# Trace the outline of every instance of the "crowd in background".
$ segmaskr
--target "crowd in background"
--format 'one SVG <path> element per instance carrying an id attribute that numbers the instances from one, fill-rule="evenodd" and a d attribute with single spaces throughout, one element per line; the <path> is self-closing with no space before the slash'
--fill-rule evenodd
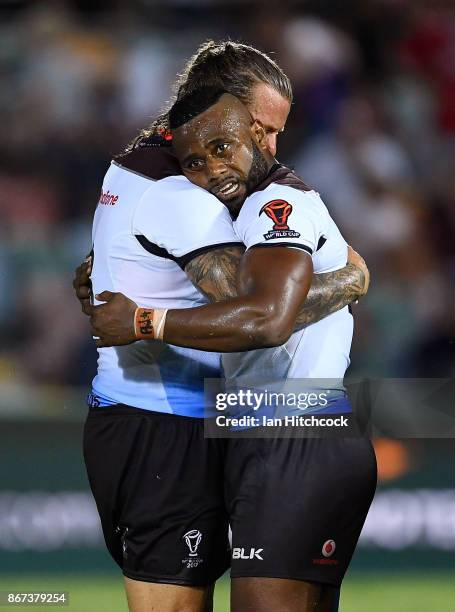
<path id="1" fill-rule="evenodd" d="M 455 7 L 449 2 L 423 2 L 408 0 L 279 3 L 231 2 L 74 2 L 61 0 L 52 2 L 0 2 L 0 109 L 2 144 L 0 151 L 0 379 L 21 384 L 88 384 L 96 358 L 87 323 L 75 300 L 71 284 L 74 268 L 91 248 L 91 222 L 103 177 L 112 154 L 118 153 L 170 98 L 172 81 L 199 44 L 208 38 L 240 40 L 272 54 L 294 83 L 294 101 L 285 132 L 279 138 L 279 160 L 293 166 L 321 194 L 348 241 L 366 258 L 373 279 L 368 297 L 355 308 L 356 324 L 351 373 L 375 377 L 447 377 L 455 375 L 455 116 Z"/>

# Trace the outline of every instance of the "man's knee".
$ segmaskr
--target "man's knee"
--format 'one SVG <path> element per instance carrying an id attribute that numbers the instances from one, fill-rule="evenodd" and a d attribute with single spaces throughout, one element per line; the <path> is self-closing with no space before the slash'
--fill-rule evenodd
<path id="1" fill-rule="evenodd" d="M 268 578 L 235 578 L 232 582 L 231 605 L 231 612 L 275 612 L 279 610 L 283 612 L 336 612 L 337 608 L 338 589 L 329 586 L 316 583 L 295 580 Z"/>

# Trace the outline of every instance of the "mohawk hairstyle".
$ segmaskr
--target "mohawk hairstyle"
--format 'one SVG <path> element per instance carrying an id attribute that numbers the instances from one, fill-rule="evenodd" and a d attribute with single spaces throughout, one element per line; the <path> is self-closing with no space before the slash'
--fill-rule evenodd
<path id="1" fill-rule="evenodd" d="M 202 87 L 187 93 L 176 101 L 170 110 L 168 116 L 170 129 L 175 130 L 193 119 L 204 112 L 209 108 L 218 102 L 221 97 L 228 92 L 224 88 L 213 86 L 215 87 Z"/>

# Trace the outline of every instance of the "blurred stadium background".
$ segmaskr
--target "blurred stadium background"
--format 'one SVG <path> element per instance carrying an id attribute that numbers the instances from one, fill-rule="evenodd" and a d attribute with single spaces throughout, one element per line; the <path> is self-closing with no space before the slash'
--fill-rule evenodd
<path id="1" fill-rule="evenodd" d="M 95 352 L 71 288 L 73 269 L 90 248 L 91 219 L 107 163 L 169 98 L 172 79 L 199 44 L 207 38 L 241 40 L 273 54 L 294 82 L 295 100 L 286 130 L 279 140 L 280 160 L 293 165 L 306 181 L 318 188 L 349 241 L 368 260 L 373 282 L 368 298 L 357 308 L 351 375 L 374 377 L 455 377 L 455 165 L 455 10 L 452 1 L 386 0 L 279 2 L 228 0 L 40 1 L 0 0 L 0 114 L 3 140 L 0 159 L 0 589 L 69 590 L 73 611 L 126 610 L 119 575 L 104 550 L 97 515 L 87 486 L 80 449 L 85 394 L 95 366 Z M 455 445 L 451 439 L 376 440 L 381 482 L 344 590 L 342 611 L 427 611 L 430 607 L 455 610 L 455 479 L 453 472 Z M 217 610 L 228 610 L 228 580 L 220 583 Z"/>

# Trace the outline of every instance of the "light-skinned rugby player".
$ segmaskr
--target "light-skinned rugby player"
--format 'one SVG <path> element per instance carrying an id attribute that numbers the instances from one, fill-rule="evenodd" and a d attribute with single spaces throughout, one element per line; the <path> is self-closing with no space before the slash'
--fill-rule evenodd
<path id="1" fill-rule="evenodd" d="M 156 582 L 145 582 L 154 579 L 153 575 L 137 579 L 126 579 L 128 595 L 131 609 L 136 611 L 152 609 L 150 605 L 157 605 L 159 610 L 200 610 L 206 595 L 206 589 L 182 586 L 192 584 L 191 577 L 175 577 L 173 582 L 179 586 L 158 583 L 173 583 L 169 576 L 156 577 Z M 273 101 L 267 106 L 267 102 L 277 96 L 276 81 L 264 72 L 265 80 L 272 81 L 273 85 L 263 83 L 255 72 L 248 74 L 241 74 L 239 57 L 233 60 L 236 52 L 243 56 L 250 54 L 251 58 L 260 64 L 262 62 L 273 75 L 274 65 L 264 56 L 256 51 L 246 47 L 208 45 L 201 55 L 210 56 L 210 50 L 217 61 L 230 53 L 231 66 L 236 66 L 236 79 L 241 81 L 242 76 L 255 93 L 252 98 L 251 109 L 264 110 L 271 109 L 268 120 L 266 116 L 263 121 L 271 123 L 268 132 L 268 144 L 274 152 L 276 140 L 276 134 L 280 129 L 277 123 L 273 123 Z M 300 324 L 313 322 L 360 296 L 363 290 L 361 281 L 362 273 L 357 272 L 351 265 L 346 270 L 324 275 L 326 283 L 331 284 L 331 301 L 327 299 L 327 293 L 323 287 L 323 277 L 318 278 L 312 296 L 310 291 L 308 303 L 302 311 Z M 232 288 L 232 276 L 241 257 L 242 249 L 235 247 L 214 249 L 211 253 L 195 257 L 187 265 L 191 270 L 195 284 L 206 291 L 214 299 L 221 299 L 228 296 Z M 152 171 L 157 159 L 169 157 L 162 138 L 154 141 L 146 137 L 141 139 L 131 151 L 120 162 L 127 170 L 129 165 L 133 166 L 130 170 L 135 173 L 134 164 L 143 171 L 149 163 Z M 87 298 L 84 287 L 84 271 L 79 270 L 78 290 L 83 301 Z M 125 539 L 125 533 L 121 532 L 112 537 L 106 536 L 112 552 L 112 540 L 116 538 L 120 542 Z M 289 102 L 279 93 L 282 109 L 285 101 L 289 109 Z M 113 553 L 119 564 L 125 563 L 125 559 L 121 560 Z M 123 416 L 133 415 L 133 408 Z M 201 70 L 204 64 L 202 60 L 197 68 Z M 100 447 L 100 438 L 93 440 Z M 199 584 L 201 580 L 200 575 L 194 583 Z M 177 488 L 174 495 L 178 498 L 179 492 Z M 128 577 L 128 567 L 124 568 L 125 573 Z M 160 177 L 155 168 L 155 178 Z M 223 524 L 224 517 L 220 517 L 220 523 Z M 107 419 L 102 426 L 107 428 Z M 164 153 L 157 157 L 156 152 Z M 103 453 L 102 443 L 99 452 Z M 176 417 L 175 424 L 180 421 Z"/>
<path id="2" fill-rule="evenodd" d="M 347 246 L 317 194 L 284 167 L 277 164 L 267 145 L 265 130 L 236 97 L 212 88 L 190 94 L 175 104 L 169 115 L 175 152 L 186 177 L 203 189 L 210 189 L 226 206 L 235 220 L 235 230 L 248 249 L 242 259 L 237 284 L 237 298 L 189 310 L 169 310 L 140 308 L 121 294 L 104 294 L 109 304 L 94 307 L 91 319 L 94 333 L 100 337 L 98 345 L 131 343 L 135 338 L 157 338 L 181 346 L 226 352 L 278 347 L 283 351 L 246 353 L 222 357 L 227 378 L 239 372 L 253 376 L 264 363 L 272 380 L 274 367 L 278 376 L 343 380 L 352 337 L 352 317 L 346 307 L 302 331 L 294 332 L 300 306 L 307 294 L 314 273 L 346 263 Z M 370 440 L 352 437 L 335 439 L 228 440 L 226 460 L 226 499 L 233 536 L 232 599 L 233 610 L 334 610 L 338 590 L 354 550 L 375 491 L 376 465 Z M 317 415 L 349 413 L 344 391 L 333 383 L 328 387 L 333 399 L 327 409 L 324 403 L 317 407 Z M 154 187 L 146 193 L 150 214 L 155 214 Z M 171 250 L 174 238 L 168 238 L 160 246 Z M 130 317 L 117 317 L 120 306 Z M 106 316 L 112 329 L 106 333 Z"/>

